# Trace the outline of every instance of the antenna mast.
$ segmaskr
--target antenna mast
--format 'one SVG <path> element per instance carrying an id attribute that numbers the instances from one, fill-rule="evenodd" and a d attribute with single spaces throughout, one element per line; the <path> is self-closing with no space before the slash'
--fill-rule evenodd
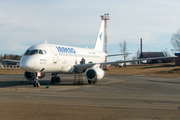
<path id="1" fill-rule="evenodd" d="M 100 16 L 102 20 L 105 20 L 105 43 L 104 41 L 105 45 L 105 53 L 108 54 L 108 50 L 107 46 L 108 48 L 107 42 L 108 38 L 107 37 L 107 20 L 111 20 L 110 19 L 109 13 L 105 14 Z M 107 62 L 107 56 L 105 59 L 105 62 Z"/>

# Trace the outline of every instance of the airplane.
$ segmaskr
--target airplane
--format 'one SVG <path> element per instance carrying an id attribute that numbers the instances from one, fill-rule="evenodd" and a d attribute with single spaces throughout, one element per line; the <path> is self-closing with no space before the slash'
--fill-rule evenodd
<path id="1" fill-rule="evenodd" d="M 104 20 L 102 20 L 97 38 L 95 45 L 96 46 L 92 49 L 84 48 L 69 46 L 53 44 L 48 44 L 47 42 L 39 44 L 29 47 L 23 55 L 20 61 L 20 68 L 24 70 L 24 77 L 28 80 L 34 80 L 34 82 L 33 86 L 36 87 L 40 87 L 40 84 L 39 79 L 44 78 L 46 73 L 51 73 L 52 77 L 51 79 L 51 83 L 59 83 L 61 78 L 56 75 L 60 74 L 68 74 L 85 73 L 85 76 L 88 81 L 89 84 L 98 82 L 96 81 L 101 79 L 105 76 L 105 72 L 102 67 L 112 64 L 124 63 L 129 62 L 147 60 L 170 58 L 168 57 L 162 57 L 150 58 L 133 60 L 121 61 L 109 62 L 105 62 L 105 58 L 108 57 L 113 56 L 115 55 L 107 55 L 104 51 L 103 53 L 104 37 Z"/>

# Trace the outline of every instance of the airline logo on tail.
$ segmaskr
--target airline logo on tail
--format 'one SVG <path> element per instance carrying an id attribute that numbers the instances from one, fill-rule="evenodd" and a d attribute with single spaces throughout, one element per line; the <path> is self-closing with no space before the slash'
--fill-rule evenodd
<path id="1" fill-rule="evenodd" d="M 102 32 L 99 36 L 101 42 Z"/>

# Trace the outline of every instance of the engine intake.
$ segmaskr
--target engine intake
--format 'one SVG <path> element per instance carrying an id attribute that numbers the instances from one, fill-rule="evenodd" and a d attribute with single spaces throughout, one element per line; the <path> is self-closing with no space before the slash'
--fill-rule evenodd
<path id="1" fill-rule="evenodd" d="M 94 80 L 100 80 L 104 77 L 105 73 L 101 68 L 90 68 L 86 70 L 85 77 L 89 80 L 93 81 Z"/>
<path id="2" fill-rule="evenodd" d="M 24 73 L 24 77 L 28 80 L 34 80 L 34 76 L 35 78 L 34 73 L 29 72 L 25 71 Z"/>
<path id="3" fill-rule="evenodd" d="M 34 80 L 35 78 L 35 77 L 34 73 L 29 72 L 25 71 L 24 73 L 24 77 L 28 80 Z M 45 73 L 41 73 L 41 76 L 37 77 L 40 79 L 44 77 L 45 77 Z"/>

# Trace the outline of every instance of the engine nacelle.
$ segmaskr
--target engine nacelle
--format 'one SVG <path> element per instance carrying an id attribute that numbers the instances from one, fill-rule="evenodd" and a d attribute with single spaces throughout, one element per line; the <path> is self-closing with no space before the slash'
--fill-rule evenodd
<path id="1" fill-rule="evenodd" d="M 96 80 L 100 80 L 104 77 L 105 73 L 101 68 L 90 68 L 86 70 L 85 76 L 88 80 L 92 81 Z"/>
<path id="2" fill-rule="evenodd" d="M 24 73 L 24 77 L 28 80 L 34 80 L 34 76 L 35 78 L 34 73 L 29 72 L 25 71 Z"/>
<path id="3" fill-rule="evenodd" d="M 24 77 L 28 80 L 34 80 L 35 78 L 35 77 L 34 73 L 29 72 L 25 71 L 24 73 Z M 40 79 L 44 77 L 45 77 L 45 73 L 41 73 L 41 76 L 37 77 Z"/>

